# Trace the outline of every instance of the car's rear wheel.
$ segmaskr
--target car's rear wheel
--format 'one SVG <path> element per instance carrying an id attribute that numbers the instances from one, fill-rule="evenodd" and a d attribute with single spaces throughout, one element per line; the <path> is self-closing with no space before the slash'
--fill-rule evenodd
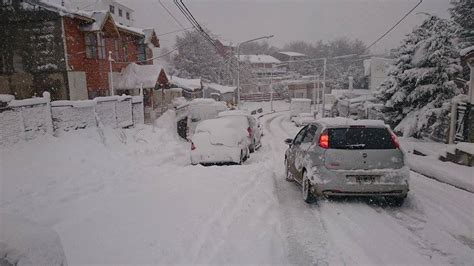
<path id="1" fill-rule="evenodd" d="M 309 179 L 308 180 L 307 172 L 305 171 L 303 171 L 302 190 L 303 195 L 303 199 L 305 202 L 310 204 L 315 202 L 316 201 L 316 197 L 314 195 L 312 189 L 312 185 Z"/>
<path id="2" fill-rule="evenodd" d="M 406 195 L 405 197 L 395 196 L 387 196 L 389 197 L 385 197 L 388 202 L 390 205 L 399 207 L 403 205 L 406 198 Z"/>
<path id="3" fill-rule="evenodd" d="M 287 159 L 285 159 L 285 173 L 286 177 L 285 180 L 289 182 L 293 182 L 294 181 L 293 177 L 290 172 Z"/>
<path id="4" fill-rule="evenodd" d="M 244 161 L 244 153 L 242 149 L 240 155 L 239 159 L 240 157 L 238 164 L 238 165 L 242 165 L 242 164 Z"/>
<path id="5" fill-rule="evenodd" d="M 249 147 L 250 153 L 256 152 L 255 151 L 256 143 L 255 139 L 254 139 Z"/>

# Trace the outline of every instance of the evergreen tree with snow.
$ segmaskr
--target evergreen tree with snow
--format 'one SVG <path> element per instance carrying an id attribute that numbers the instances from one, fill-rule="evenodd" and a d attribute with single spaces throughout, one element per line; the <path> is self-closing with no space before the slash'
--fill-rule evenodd
<path id="1" fill-rule="evenodd" d="M 457 24 L 450 20 L 440 18 L 435 16 L 431 16 L 409 34 L 395 53 L 396 59 L 393 66 L 389 71 L 388 78 L 379 88 L 377 97 L 386 104 L 383 110 L 384 120 L 391 124 L 394 130 L 401 133 L 405 136 L 428 137 L 442 141 L 446 136 L 449 122 L 450 100 L 456 95 L 462 93 L 453 80 L 463 71 L 460 65 L 459 54 L 455 41 L 459 28 Z"/>
<path id="2" fill-rule="evenodd" d="M 474 0 L 457 0 L 451 2 L 452 6 L 449 10 L 452 18 L 460 27 L 458 34 L 458 45 L 460 49 L 464 49 L 468 47 L 474 46 Z M 463 63 L 463 73 L 462 77 L 466 82 L 469 80 L 469 76 L 470 70 L 466 63 Z"/>
<path id="3" fill-rule="evenodd" d="M 474 1 L 470 0 L 459 0 L 451 2 L 452 6 L 449 10 L 451 14 L 452 19 L 461 27 L 459 34 L 460 40 L 460 44 L 461 48 L 463 48 L 474 45 Z"/>

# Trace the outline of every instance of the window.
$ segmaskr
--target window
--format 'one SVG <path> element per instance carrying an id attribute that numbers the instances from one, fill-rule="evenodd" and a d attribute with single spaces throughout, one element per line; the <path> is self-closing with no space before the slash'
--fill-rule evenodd
<path id="1" fill-rule="evenodd" d="M 96 58 L 101 59 L 106 59 L 105 39 L 103 33 L 87 33 L 85 37 L 86 45 L 86 56 L 87 58 L 96 59 Z"/>
<path id="2" fill-rule="evenodd" d="M 115 6 L 111 5 L 109 7 L 110 13 L 115 14 Z"/>
<path id="3" fill-rule="evenodd" d="M 137 53 L 138 61 L 142 61 L 146 60 L 146 44 L 143 43 L 143 39 L 137 46 Z"/>
<path id="4" fill-rule="evenodd" d="M 396 148 L 391 138 L 389 131 L 385 128 L 334 128 L 328 130 L 329 136 L 329 146 L 333 149 L 394 149 Z"/>
<path id="5" fill-rule="evenodd" d="M 98 58 L 101 59 L 105 59 L 107 58 L 106 53 L 105 41 L 104 34 L 102 33 L 98 33 Z"/>
<path id="6" fill-rule="evenodd" d="M 120 61 L 120 45 L 119 40 L 115 39 L 117 40 L 114 40 L 114 54 L 115 60 Z"/>
<path id="7" fill-rule="evenodd" d="M 123 57 L 125 62 L 128 62 L 128 46 L 124 46 L 123 49 Z"/>
<path id="8" fill-rule="evenodd" d="M 119 16 L 122 17 L 123 16 L 122 9 L 119 9 Z"/>
<path id="9" fill-rule="evenodd" d="M 304 127 L 297 135 L 294 140 L 293 143 L 295 145 L 300 145 L 303 139 L 303 137 L 306 131 L 307 127 Z"/>
<path id="10" fill-rule="evenodd" d="M 97 37 L 96 33 L 86 33 L 85 37 L 86 45 L 86 57 L 89 58 L 97 58 Z"/>
<path id="11" fill-rule="evenodd" d="M 303 138 L 302 143 L 312 143 L 314 139 L 317 129 L 317 127 L 312 125 L 311 125 L 306 132 L 305 136 Z"/>
<path id="12" fill-rule="evenodd" d="M 126 12 L 126 19 L 129 20 L 130 20 L 130 13 L 128 12 Z"/>

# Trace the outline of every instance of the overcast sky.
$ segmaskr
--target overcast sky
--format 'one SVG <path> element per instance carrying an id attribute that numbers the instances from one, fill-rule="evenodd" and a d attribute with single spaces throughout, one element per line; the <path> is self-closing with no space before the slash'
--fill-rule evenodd
<path id="1" fill-rule="evenodd" d="M 346 36 L 350 38 L 358 38 L 365 42 L 370 43 L 383 33 L 416 4 L 420 0 L 183 0 L 199 22 L 221 38 L 236 43 L 264 35 L 275 34 L 274 38 L 270 40 L 270 44 L 280 47 L 291 41 L 300 40 L 314 42 L 318 40 L 328 41 L 338 37 Z M 135 26 L 154 27 L 159 34 L 177 30 L 181 28 L 159 4 L 158 0 L 118 0 L 135 10 Z M 444 17 L 448 17 L 449 0 L 424 0 L 422 4 L 398 27 L 386 38 L 377 45 L 373 51 L 382 52 L 398 45 L 402 38 L 424 19 L 424 15 L 415 13 L 420 12 L 426 12 Z M 191 26 L 171 0 L 162 0 L 178 20 L 187 27 Z M 163 45 L 170 48 L 174 47 L 174 34 L 159 37 Z"/>

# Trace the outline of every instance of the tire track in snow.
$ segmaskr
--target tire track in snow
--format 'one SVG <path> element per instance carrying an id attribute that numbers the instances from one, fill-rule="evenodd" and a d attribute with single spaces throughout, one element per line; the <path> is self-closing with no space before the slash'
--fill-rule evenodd
<path id="1" fill-rule="evenodd" d="M 300 187 L 296 184 L 285 182 L 284 171 L 284 162 L 283 164 L 285 146 L 282 141 L 288 137 L 293 137 L 289 131 L 282 125 L 287 116 L 288 112 L 272 115 L 265 122 L 266 131 L 273 137 L 268 145 L 271 149 L 273 160 L 273 166 L 271 170 L 276 193 L 280 206 L 283 225 L 286 231 L 286 238 L 288 242 L 288 252 L 290 262 L 299 265 L 324 265 L 332 262 L 340 264 L 345 262 L 342 260 L 335 262 L 336 258 L 331 258 L 331 254 L 329 244 L 327 240 L 327 233 L 322 222 L 316 205 L 308 205 L 302 201 Z"/>
<path id="2" fill-rule="evenodd" d="M 206 224 L 199 240 L 193 245 L 192 252 L 193 263 L 203 263 L 215 262 L 220 259 L 218 256 L 221 251 L 229 242 L 230 237 L 229 235 L 233 233 L 231 229 L 238 220 L 244 215 L 249 212 L 258 217 L 253 217 L 249 222 L 258 221 L 256 224 L 249 224 L 249 227 L 258 226 L 260 222 L 267 220 L 273 220 L 268 218 L 271 214 L 272 208 L 275 208 L 275 201 L 268 192 L 260 187 L 264 186 L 266 168 L 261 168 L 260 164 L 252 164 L 252 160 L 250 164 L 246 164 L 242 166 L 232 166 L 246 171 L 241 175 L 249 178 L 248 181 L 239 185 L 225 201 L 220 209 L 210 218 Z M 263 240 L 268 238 L 267 231 L 262 232 L 256 238 Z M 272 228 L 273 232 L 270 237 L 282 234 L 276 229 Z M 258 204 L 251 204 L 254 200 L 259 200 Z M 254 162 L 256 157 L 260 156 L 251 156 Z M 277 226 L 274 221 L 271 227 Z M 268 158 L 261 158 L 268 161 Z M 259 199 L 263 197 L 263 201 Z"/>

